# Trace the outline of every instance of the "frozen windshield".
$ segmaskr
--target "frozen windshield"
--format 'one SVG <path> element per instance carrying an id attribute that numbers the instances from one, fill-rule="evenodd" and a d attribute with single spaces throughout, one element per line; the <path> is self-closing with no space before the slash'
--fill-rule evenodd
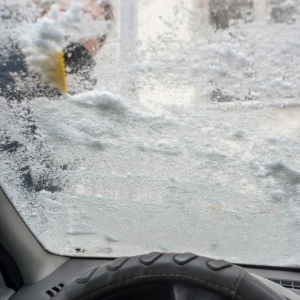
<path id="1" fill-rule="evenodd" d="M 299 1 L 283 0 L 146 0 L 74 1 L 69 5 L 61 1 L 0 1 L 1 29 L 0 75 L 1 81 L 0 116 L 0 185 L 44 248 L 53 253 L 72 256 L 113 257 L 158 251 L 169 252 L 190 252 L 240 263 L 300 267 L 300 134 L 300 84 L 300 38 Z"/>

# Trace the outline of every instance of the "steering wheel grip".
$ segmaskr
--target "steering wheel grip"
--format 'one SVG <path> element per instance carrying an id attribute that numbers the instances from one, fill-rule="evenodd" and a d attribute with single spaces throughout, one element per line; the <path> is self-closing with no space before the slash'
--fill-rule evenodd
<path id="1" fill-rule="evenodd" d="M 148 284 L 156 285 L 162 284 L 168 287 L 173 295 L 173 300 L 220 299 L 255 300 L 286 300 L 285 298 L 257 279 L 244 269 L 240 267 L 223 260 L 215 260 L 190 253 L 184 253 L 182 254 L 153 252 L 146 255 L 135 256 L 131 257 L 120 257 L 109 263 L 98 267 L 94 267 L 87 270 L 80 276 L 69 283 L 52 299 L 55 300 L 91 300 L 104 298 L 126 288 L 144 286 Z M 208 297 L 204 297 L 206 292 L 211 295 Z M 196 292 L 201 289 L 202 293 Z"/>

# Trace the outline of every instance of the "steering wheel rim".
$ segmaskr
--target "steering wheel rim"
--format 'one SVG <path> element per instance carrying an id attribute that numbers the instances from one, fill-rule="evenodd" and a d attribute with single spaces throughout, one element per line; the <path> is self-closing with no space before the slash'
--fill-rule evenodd
<path id="1" fill-rule="evenodd" d="M 171 288 L 174 300 L 199 299 L 206 299 L 204 298 L 192 298 L 182 291 L 196 288 L 204 290 L 213 291 L 220 295 L 226 296 L 231 299 L 246 300 L 286 300 L 285 298 L 257 279 L 244 269 L 240 267 L 223 260 L 216 260 L 206 257 L 196 255 L 192 253 L 167 253 L 153 252 L 148 254 L 129 257 L 120 257 L 109 263 L 98 267 L 96 266 L 87 270 L 77 278 L 66 285 L 61 292 L 59 292 L 52 300 L 91 300 L 98 299 L 112 295 L 123 288 L 133 287 L 145 284 L 161 283 L 166 284 Z"/>

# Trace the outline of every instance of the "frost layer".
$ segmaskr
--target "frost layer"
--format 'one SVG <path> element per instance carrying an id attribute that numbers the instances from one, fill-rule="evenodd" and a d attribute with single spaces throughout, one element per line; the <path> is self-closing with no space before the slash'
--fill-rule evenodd
<path id="1" fill-rule="evenodd" d="M 174 24 L 162 19 L 164 32 L 149 36 L 144 33 L 154 26 L 147 26 L 149 11 L 154 1 L 142 1 L 144 12 L 140 10 L 147 28 L 122 36 L 141 39 L 128 46 L 116 40 L 114 49 L 109 43 L 99 53 L 94 74 L 98 79 L 97 86 L 91 91 L 82 93 L 80 77 L 72 77 L 75 95 L 69 97 L 16 99 L 0 98 L 1 119 L 0 160 L 0 184 L 27 223 L 47 249 L 56 253 L 68 255 L 115 257 L 157 251 L 190 252 L 241 263 L 290 266 L 299 267 L 300 232 L 299 87 L 297 81 L 299 70 L 299 46 L 295 37 L 300 28 L 298 19 L 292 24 L 267 21 L 260 23 L 245 23 L 241 21 L 220 30 L 208 26 L 206 36 L 194 27 L 199 11 L 184 9 L 178 1 L 170 11 L 177 16 Z M 181 24 L 191 28 L 181 41 L 178 37 Z M 20 79 L 15 81 L 20 89 L 24 81 Z"/>

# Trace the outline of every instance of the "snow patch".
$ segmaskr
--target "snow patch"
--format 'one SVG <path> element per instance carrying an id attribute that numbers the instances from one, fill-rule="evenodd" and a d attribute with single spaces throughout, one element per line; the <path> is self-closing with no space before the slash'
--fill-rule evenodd
<path id="1" fill-rule="evenodd" d="M 266 171 L 266 176 L 271 176 L 277 178 L 285 184 L 290 185 L 295 185 L 300 184 L 300 171 L 297 170 L 284 163 L 281 161 L 278 162 L 266 164 L 267 172 Z"/>
<path id="2" fill-rule="evenodd" d="M 67 230 L 66 233 L 66 234 L 71 235 L 92 235 L 96 234 L 96 232 L 92 230 L 78 229 L 69 229 L 71 230 Z"/>
<path id="3" fill-rule="evenodd" d="M 70 103 L 74 104 L 88 108 L 96 109 L 100 111 L 117 113 L 119 114 L 134 111 L 133 105 L 129 105 L 129 103 L 124 101 L 119 95 L 115 95 L 110 92 L 106 91 L 98 92 L 91 91 L 91 92 L 84 93 L 72 96 L 68 95 L 67 98 Z"/>
<path id="4" fill-rule="evenodd" d="M 56 4 L 52 5 L 49 13 L 41 18 L 35 23 L 26 25 L 21 36 L 20 40 L 22 51 L 25 55 L 27 64 L 30 71 L 40 74 L 44 79 L 48 79 L 48 74 L 52 71 L 51 67 L 51 63 L 55 54 L 62 52 L 63 48 L 70 42 L 74 42 L 87 41 L 92 38 L 96 39 L 102 37 L 108 33 L 111 21 L 107 21 L 100 17 L 94 20 L 90 14 L 84 13 L 82 4 L 72 4 L 63 12 L 59 11 L 59 5 Z"/>
<path id="5" fill-rule="evenodd" d="M 104 235 L 105 241 L 108 242 L 119 242 L 119 239 L 109 235 L 105 234 Z"/>
<path id="6" fill-rule="evenodd" d="M 181 151 L 179 147 L 173 143 L 169 141 L 159 141 L 156 143 L 148 143 L 138 142 L 137 144 L 137 148 L 144 152 L 158 152 L 163 154 L 172 155 L 177 155 L 181 153 Z"/>

